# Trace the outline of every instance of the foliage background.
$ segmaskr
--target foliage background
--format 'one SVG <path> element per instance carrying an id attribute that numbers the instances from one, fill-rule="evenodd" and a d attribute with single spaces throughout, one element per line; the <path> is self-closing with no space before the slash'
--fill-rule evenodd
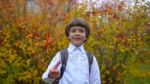
<path id="1" fill-rule="evenodd" d="M 137 0 L 135 0 L 134 5 L 127 5 L 127 0 L 108 0 L 102 4 L 95 2 L 90 2 L 79 3 L 75 0 L 33 0 L 37 7 L 29 8 L 27 7 L 28 1 L 26 0 L 1 0 L 0 3 L 0 66 L 0 84 L 44 84 L 41 78 L 51 60 L 58 51 L 68 46 L 69 42 L 65 36 L 64 31 L 65 27 L 70 20 L 75 17 L 81 17 L 85 19 L 89 23 L 91 27 L 91 35 L 89 39 L 85 44 L 85 48 L 93 53 L 96 57 L 100 67 L 102 84 L 149 84 L 150 82 L 150 33 L 150 2 L 142 0 L 143 4 Z M 101 4 L 96 6 L 95 4 Z"/>

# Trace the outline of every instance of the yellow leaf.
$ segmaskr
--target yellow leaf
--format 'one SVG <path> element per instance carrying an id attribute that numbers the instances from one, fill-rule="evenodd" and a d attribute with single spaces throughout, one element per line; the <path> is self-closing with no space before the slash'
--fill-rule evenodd
<path id="1" fill-rule="evenodd" d="M 27 65 L 30 65 L 31 61 L 31 59 L 29 59 L 26 61 Z"/>
<path id="2" fill-rule="evenodd" d="M 109 75 L 110 73 L 107 69 L 105 73 Z"/>
<path id="3" fill-rule="evenodd" d="M 105 68 L 104 64 L 103 66 L 102 64 L 101 70 L 103 71 Z"/>
<path id="4" fill-rule="evenodd" d="M 33 46 L 30 46 L 26 49 L 29 50 L 35 50 Z"/>

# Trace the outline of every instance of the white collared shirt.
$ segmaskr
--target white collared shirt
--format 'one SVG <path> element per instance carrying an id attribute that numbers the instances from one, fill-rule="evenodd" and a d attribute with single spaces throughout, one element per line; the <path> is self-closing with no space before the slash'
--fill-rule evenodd
<path id="1" fill-rule="evenodd" d="M 80 47 L 76 47 L 73 45 L 71 43 L 67 49 L 68 49 L 68 56 L 67 65 L 62 78 L 60 79 L 59 84 L 101 84 L 100 75 L 98 64 L 95 57 L 93 57 L 93 63 L 92 63 L 90 75 L 89 74 L 89 65 L 87 56 L 83 46 L 82 44 Z M 45 82 L 50 83 L 55 79 L 50 79 L 48 76 L 48 74 L 51 68 L 60 60 L 61 60 L 60 53 L 59 51 L 54 58 L 53 58 L 46 71 L 43 75 L 42 78 Z M 58 67 L 58 69 L 59 71 L 61 67 L 61 63 Z"/>

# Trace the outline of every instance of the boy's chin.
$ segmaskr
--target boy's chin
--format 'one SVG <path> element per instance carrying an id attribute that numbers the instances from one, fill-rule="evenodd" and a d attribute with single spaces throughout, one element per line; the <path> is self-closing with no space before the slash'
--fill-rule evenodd
<path id="1" fill-rule="evenodd" d="M 81 46 L 83 44 L 72 44 L 75 45 L 77 47 Z"/>

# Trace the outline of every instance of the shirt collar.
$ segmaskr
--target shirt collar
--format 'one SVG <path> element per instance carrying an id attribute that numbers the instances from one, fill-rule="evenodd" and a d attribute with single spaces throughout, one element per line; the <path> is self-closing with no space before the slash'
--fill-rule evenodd
<path id="1" fill-rule="evenodd" d="M 68 52 L 70 53 L 77 47 L 75 46 L 74 46 L 71 42 L 68 48 Z M 78 47 L 81 51 L 83 53 L 85 53 L 84 46 L 82 45 Z"/>

